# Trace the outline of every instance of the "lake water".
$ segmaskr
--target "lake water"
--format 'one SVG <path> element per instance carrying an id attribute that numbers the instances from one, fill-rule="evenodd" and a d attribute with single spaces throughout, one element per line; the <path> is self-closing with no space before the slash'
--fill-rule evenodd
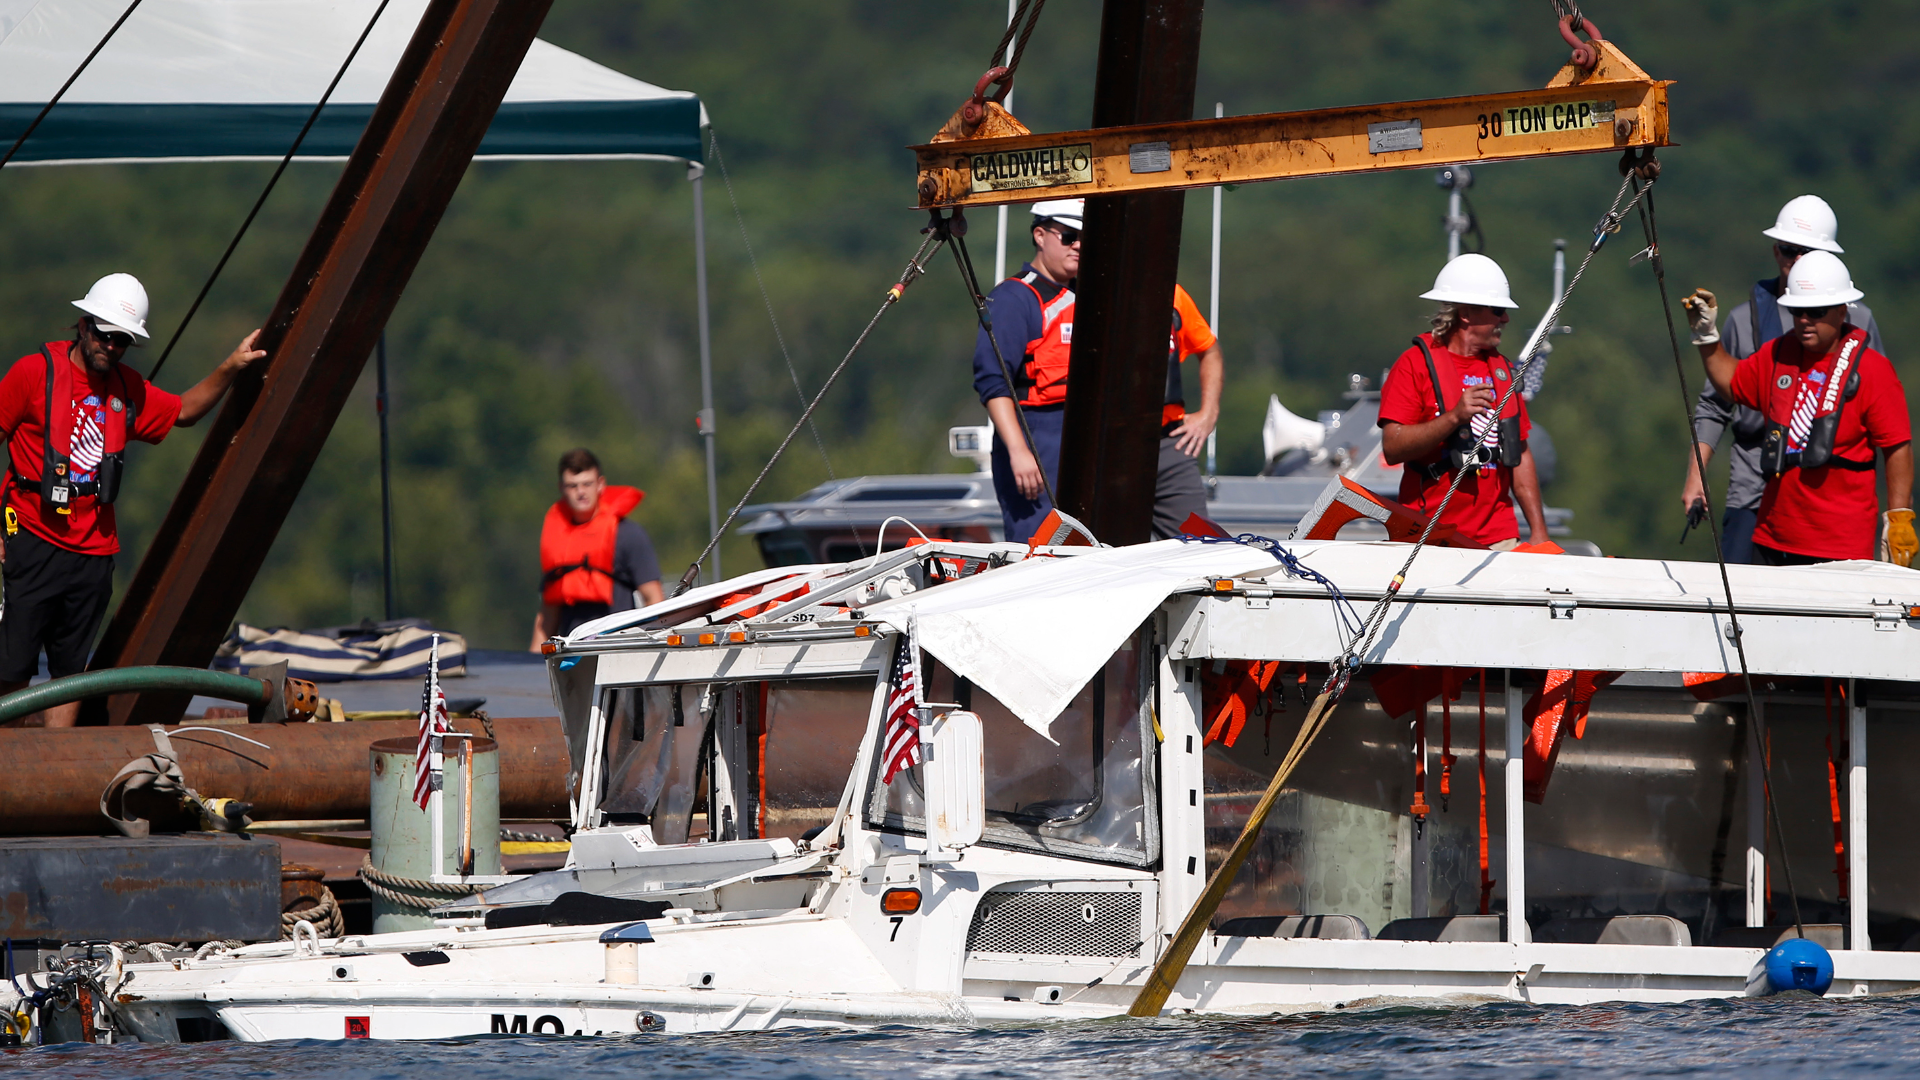
<path id="1" fill-rule="evenodd" d="M 1086 1080 L 1190 1076 L 1218 1080 L 1288 1077 L 1553 1077 L 1579 1073 L 1619 1077 L 1911 1075 L 1920 1068 L 1920 997 L 1827 1001 L 1801 996 L 1668 1006 L 1618 1005 L 1565 1008 L 1506 1004 L 1456 1008 L 1387 1007 L 1288 1017 L 1099 1022 L 976 1029 L 886 1028 L 852 1032 L 789 1032 L 589 1039 L 498 1037 L 436 1043 L 370 1042 L 209 1043 L 184 1046 L 78 1046 L 0 1052 L 0 1072 L 24 1078 L 195 1080 L 674 1080 L 902 1080 L 909 1077 Z"/>

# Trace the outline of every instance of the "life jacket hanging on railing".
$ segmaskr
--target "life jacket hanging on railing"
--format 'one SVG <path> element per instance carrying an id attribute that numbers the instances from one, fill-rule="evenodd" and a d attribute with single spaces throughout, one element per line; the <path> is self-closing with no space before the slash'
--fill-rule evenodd
<path id="1" fill-rule="evenodd" d="M 1619 678 L 1620 672 L 1553 670 L 1547 672 L 1543 687 L 1530 697 L 1522 710 L 1529 732 L 1523 746 L 1523 782 L 1525 799 L 1536 804 L 1542 803 L 1560 749 L 1569 729 L 1577 740 L 1583 738 L 1592 698 L 1597 691 Z"/>
<path id="2" fill-rule="evenodd" d="M 1218 743 L 1230 748 L 1235 745 L 1257 702 L 1265 698 L 1283 665 L 1278 661 L 1236 660 L 1216 659 L 1202 667 L 1202 714 L 1208 725 L 1202 745 Z"/>

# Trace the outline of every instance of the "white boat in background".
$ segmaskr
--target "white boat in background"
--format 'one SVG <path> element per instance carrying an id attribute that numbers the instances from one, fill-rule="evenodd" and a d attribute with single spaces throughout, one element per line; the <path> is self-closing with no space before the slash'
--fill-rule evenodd
<path id="1" fill-rule="evenodd" d="M 117 954 L 99 966 L 100 1023 L 128 1039 L 441 1038 L 503 1032 L 584 1034 L 1095 1018 L 1124 1014 L 1273 771 L 1305 710 L 1296 687 L 1347 644 L 1341 605 L 1377 599 L 1407 556 L 1405 544 L 1332 540 L 1269 545 L 1169 541 L 1123 549 L 933 542 L 849 563 L 767 569 L 590 624 L 550 646 L 549 667 L 573 754 L 574 840 L 570 864 L 443 907 L 432 930 L 263 944 L 150 963 Z M 1782 871 L 1790 868 L 1809 935 L 1831 946 L 1835 995 L 1920 990 L 1920 954 L 1899 948 L 1920 925 L 1920 843 L 1907 828 L 1920 794 L 1899 779 L 1869 789 L 1867 760 L 1913 760 L 1920 574 L 1879 563 L 1729 568 L 1751 666 L 1760 676 L 1783 834 L 1767 840 L 1743 704 L 1695 698 L 1681 673 L 1737 671 L 1715 565 L 1434 548 L 1420 554 L 1362 673 L 1440 667 L 1468 675 L 1448 722 L 1434 705 L 1394 718 L 1358 678 L 1300 772 L 1168 1002 L 1167 1011 L 1258 1015 L 1376 1001 L 1665 1002 L 1741 995 L 1789 916 Z M 1550 670 L 1623 673 L 1595 698 L 1583 738 L 1561 745 L 1541 805 L 1524 802 L 1527 699 Z M 1210 681 L 1249 661 L 1278 661 L 1286 675 L 1255 700 L 1235 739 L 1209 738 Z M 902 641 L 912 643 L 926 758 L 887 781 L 890 707 Z M 1479 778 L 1484 766 L 1491 889 L 1481 916 Z M 1416 747 L 1427 772 L 1425 823 L 1411 819 Z M 1831 793 L 1842 805 L 1843 883 L 1835 872 Z M 1837 733 L 1848 747 L 1829 789 L 1826 739 Z M 1450 753 L 1451 798 L 1439 805 L 1443 750 Z"/>

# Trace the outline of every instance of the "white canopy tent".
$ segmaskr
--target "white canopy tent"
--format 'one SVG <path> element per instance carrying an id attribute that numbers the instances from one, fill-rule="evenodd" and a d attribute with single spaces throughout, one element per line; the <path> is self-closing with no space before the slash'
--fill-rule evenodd
<path id="1" fill-rule="evenodd" d="M 45 165 L 280 160 L 379 6 L 379 0 L 144 0 L 16 154 L 13 165 Z M 683 162 L 689 170 L 695 225 L 696 279 L 710 519 L 718 528 L 702 188 L 705 109 L 695 94 L 644 83 L 541 40 L 534 41 L 476 156 L 488 160 L 629 160 Z M 0 147 L 12 145 L 127 8 L 129 0 L 0 0 Z M 429 1 L 391 0 L 300 148 L 299 161 L 344 160 L 353 149 Z"/>

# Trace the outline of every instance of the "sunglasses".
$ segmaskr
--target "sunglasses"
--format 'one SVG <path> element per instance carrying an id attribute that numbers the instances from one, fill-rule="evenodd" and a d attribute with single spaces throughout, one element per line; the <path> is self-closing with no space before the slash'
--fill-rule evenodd
<path id="1" fill-rule="evenodd" d="M 1829 305 L 1821 307 L 1798 307 L 1791 309 L 1796 317 L 1803 316 L 1807 318 L 1816 320 L 1825 316 L 1836 308 L 1843 305 Z"/>
<path id="2" fill-rule="evenodd" d="M 1071 246 L 1080 241 L 1082 235 L 1081 230 L 1063 226 L 1050 226 L 1047 230 L 1056 234 L 1063 246 Z"/>
<path id="3" fill-rule="evenodd" d="M 1790 260 L 1796 260 L 1808 254 L 1813 249 L 1777 242 L 1775 246 L 1781 256 Z"/>
<path id="4" fill-rule="evenodd" d="M 88 319 L 87 325 L 90 332 L 94 337 L 111 346 L 126 348 L 133 344 L 135 338 L 129 333 L 116 331 L 112 332 L 102 331 L 95 320 Z"/>

